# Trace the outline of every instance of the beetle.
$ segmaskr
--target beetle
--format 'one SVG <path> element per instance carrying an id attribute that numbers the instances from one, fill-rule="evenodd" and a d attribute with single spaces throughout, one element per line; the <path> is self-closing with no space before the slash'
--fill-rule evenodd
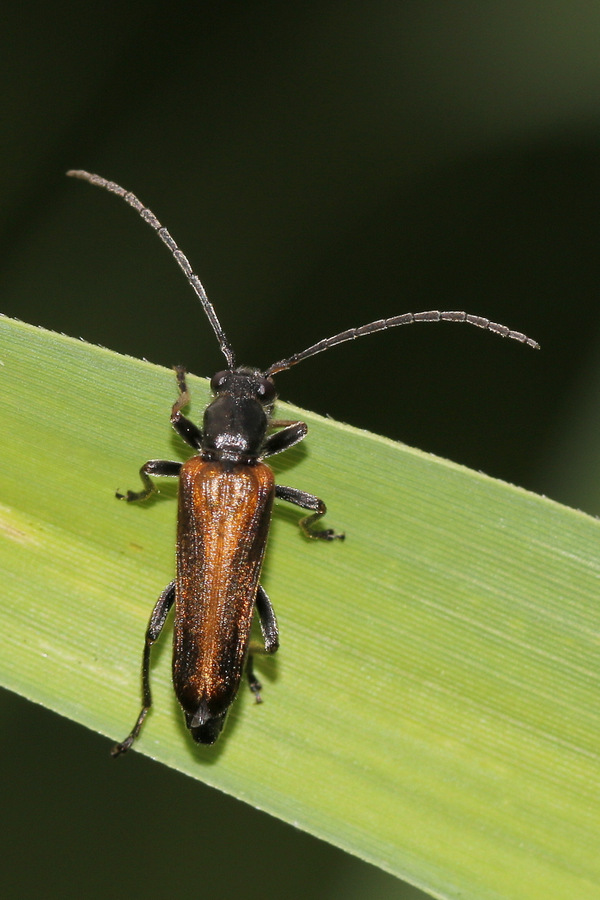
<path id="1" fill-rule="evenodd" d="M 179 395 L 171 409 L 171 423 L 177 434 L 197 452 L 185 462 L 150 459 L 139 470 L 144 489 L 115 495 L 129 502 L 144 501 L 157 490 L 150 476 L 179 477 L 176 573 L 155 604 L 146 632 L 142 666 L 142 708 L 129 735 L 111 750 L 114 757 L 127 751 L 138 736 L 152 704 L 150 684 L 150 654 L 174 603 L 175 613 L 172 669 L 174 688 L 192 738 L 200 744 L 213 744 L 218 738 L 245 671 L 251 689 L 259 703 L 261 686 L 252 668 L 252 652 L 275 653 L 280 642 L 274 610 L 260 580 L 274 498 L 283 499 L 308 512 L 298 523 L 308 538 L 330 541 L 345 538 L 342 533 L 316 527 L 327 511 L 324 501 L 299 489 L 275 484 L 273 472 L 263 460 L 303 441 L 308 429 L 306 423 L 272 418 L 276 394 L 273 376 L 316 354 L 353 339 L 405 324 L 445 321 L 467 323 L 538 349 L 537 341 L 488 319 L 461 311 L 430 311 L 403 314 L 340 332 L 264 369 L 237 366 L 234 352 L 201 283 L 170 234 L 138 198 L 115 183 L 80 169 L 66 173 L 116 194 L 136 210 L 157 233 L 183 271 L 201 303 L 228 365 L 210 380 L 214 398 L 206 408 L 201 429 L 181 413 L 190 400 L 184 367 L 175 367 Z M 256 649 L 250 642 L 251 622 L 256 608 L 265 646 Z"/>

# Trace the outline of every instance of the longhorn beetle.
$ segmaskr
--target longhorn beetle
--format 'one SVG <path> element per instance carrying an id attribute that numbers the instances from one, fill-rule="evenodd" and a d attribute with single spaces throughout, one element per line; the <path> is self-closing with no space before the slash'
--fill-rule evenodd
<path id="1" fill-rule="evenodd" d="M 264 643 L 259 652 L 274 653 L 280 644 L 274 611 L 260 580 L 274 498 L 286 500 L 309 512 L 299 524 L 306 537 L 323 540 L 343 539 L 344 535 L 315 527 L 327 510 L 324 502 L 310 493 L 275 484 L 272 470 L 262 460 L 291 447 L 307 436 L 306 423 L 271 418 L 276 395 L 273 376 L 316 354 L 353 339 L 401 325 L 436 321 L 464 322 L 537 348 L 537 342 L 519 332 L 462 311 L 429 311 L 399 315 L 343 331 L 273 364 L 264 371 L 236 365 L 235 355 L 201 283 L 177 244 L 148 208 L 119 185 L 79 169 L 66 173 L 116 194 L 137 211 L 170 250 L 199 299 L 218 340 L 228 367 L 214 375 L 210 383 L 214 398 L 205 410 L 202 430 L 181 414 L 190 400 L 183 366 L 175 369 L 179 393 L 171 412 L 171 426 L 198 453 L 186 461 L 148 460 L 140 469 L 143 490 L 116 496 L 130 502 L 148 499 L 156 489 L 150 475 L 179 477 L 176 578 L 162 592 L 152 612 L 146 634 L 142 666 L 143 705 L 131 733 L 111 750 L 114 757 L 127 751 L 138 736 L 152 703 L 149 674 L 151 649 L 160 634 L 173 602 L 175 606 L 173 661 L 174 688 L 193 739 L 200 744 L 214 744 L 222 730 L 227 713 L 237 693 L 245 664 L 250 687 L 259 703 L 261 685 L 253 673 L 250 631 L 254 607 L 258 612 Z"/>

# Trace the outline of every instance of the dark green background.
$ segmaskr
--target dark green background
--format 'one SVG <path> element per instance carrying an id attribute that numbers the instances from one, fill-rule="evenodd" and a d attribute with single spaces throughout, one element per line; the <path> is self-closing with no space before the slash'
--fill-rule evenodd
<path id="1" fill-rule="evenodd" d="M 540 354 L 467 327 L 438 325 L 401 329 L 338 348 L 278 378 L 282 397 L 597 513 L 600 440 L 595 426 L 600 388 L 599 348 L 600 8 L 585 2 L 305 2 L 147 3 L 4 4 L 1 29 L 0 312 L 166 365 L 181 361 L 198 374 L 211 374 L 223 365 L 214 337 L 183 277 L 155 236 L 121 201 L 63 176 L 67 168 L 88 168 L 133 190 L 171 230 L 199 273 L 242 362 L 264 366 L 340 329 L 410 310 L 463 308 L 526 332 L 542 343 Z M 116 765 L 107 756 L 108 742 L 14 697 L 3 698 L 3 895 L 13 897 L 189 896 L 216 897 L 416 897 L 413 890 L 268 817 L 133 755 Z M 24 413 L 29 391 L 44 391 L 44 385 L 23 385 Z"/>

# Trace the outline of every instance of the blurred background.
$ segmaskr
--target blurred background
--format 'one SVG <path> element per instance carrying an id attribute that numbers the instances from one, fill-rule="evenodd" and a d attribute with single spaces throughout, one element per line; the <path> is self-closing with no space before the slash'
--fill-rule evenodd
<path id="1" fill-rule="evenodd" d="M 600 511 L 600 436 L 595 422 L 600 402 L 600 6 L 578 0 L 548 2 L 408 0 L 187 3 L 59 3 L 4 4 L 1 21 L 0 312 L 161 364 L 185 363 L 195 373 L 209 376 L 224 365 L 215 338 L 178 267 L 148 227 L 119 199 L 63 176 L 68 168 L 85 168 L 124 185 L 154 210 L 192 261 L 242 362 L 263 367 L 328 335 L 381 317 L 425 309 L 466 309 L 530 334 L 543 345 L 540 353 L 465 326 L 441 325 L 400 329 L 339 347 L 277 378 L 282 398 L 445 457 L 596 514 Z M 4 897 L 99 897 L 126 895 L 156 898 L 193 894 L 220 897 L 418 898 L 420 893 L 318 841 L 135 754 L 118 766 L 108 759 L 108 741 L 6 693 L 1 699 L 4 851 L 0 871 Z"/>

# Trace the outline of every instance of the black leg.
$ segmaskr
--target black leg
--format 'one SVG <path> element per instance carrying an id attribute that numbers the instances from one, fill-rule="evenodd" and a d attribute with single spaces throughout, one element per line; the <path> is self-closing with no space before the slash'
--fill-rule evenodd
<path id="1" fill-rule="evenodd" d="M 262 685 L 254 673 L 253 662 L 253 655 L 259 653 L 274 654 L 279 646 L 279 634 L 275 614 L 269 598 L 264 589 L 259 585 L 255 602 L 260 621 L 264 642 L 264 648 L 252 642 L 246 664 L 246 675 L 250 689 L 254 695 L 257 703 L 262 703 L 261 693 Z"/>
<path id="2" fill-rule="evenodd" d="M 203 438 L 202 431 L 190 420 L 179 413 L 177 419 L 171 419 L 174 429 L 181 438 L 195 450 L 200 450 Z"/>
<path id="3" fill-rule="evenodd" d="M 300 520 L 299 525 L 306 536 L 312 538 L 325 540 L 344 539 L 344 533 L 336 533 L 333 529 L 313 530 L 314 526 L 326 513 L 326 505 L 321 499 L 308 493 L 289 487 L 277 485 L 275 491 L 276 497 L 295 504 L 303 509 L 314 511 L 312 515 L 307 516 Z"/>
<path id="4" fill-rule="evenodd" d="M 144 489 L 139 492 L 135 492 L 128 490 L 125 496 L 117 491 L 115 496 L 119 499 L 124 499 L 129 502 L 133 502 L 146 500 L 152 494 L 158 490 L 149 477 L 150 474 L 158 476 L 178 477 L 182 466 L 181 462 L 162 460 L 149 460 L 140 469 L 140 476 L 144 485 Z"/>
<path id="5" fill-rule="evenodd" d="M 264 456 L 270 456 L 288 449 L 289 448 L 302 440 L 306 435 L 308 431 L 307 425 L 303 422 L 273 421 L 271 427 L 285 426 L 282 430 L 269 436 L 265 442 L 262 454 Z"/>
<path id="6" fill-rule="evenodd" d="M 279 636 L 276 618 L 271 602 L 263 587 L 259 585 L 255 603 L 259 617 L 264 641 L 264 652 L 268 654 L 275 653 L 279 646 Z"/>
<path id="7" fill-rule="evenodd" d="M 190 397 L 185 376 L 186 372 L 185 367 L 177 366 L 175 369 L 179 391 L 179 396 L 173 405 L 171 413 L 171 422 L 175 430 L 183 440 L 195 449 L 200 450 L 203 436 L 201 429 L 188 419 L 181 414 L 181 410 L 189 403 Z"/>
<path id="8" fill-rule="evenodd" d="M 186 369 L 182 366 L 175 366 L 174 369 L 176 376 L 179 392 L 179 396 L 173 405 L 171 414 L 173 418 L 175 416 L 190 402 L 190 397 L 186 380 Z"/>
<path id="9" fill-rule="evenodd" d="M 261 695 L 262 685 L 254 673 L 253 662 L 253 655 L 249 653 L 246 663 L 246 675 L 250 689 L 254 696 L 256 703 L 262 703 L 262 699 Z"/>
<path id="10" fill-rule="evenodd" d="M 142 665 L 142 684 L 143 706 L 132 730 L 125 740 L 115 745 L 111 751 L 111 755 L 115 757 L 128 751 L 138 736 L 152 703 L 150 684 L 150 657 L 152 645 L 158 639 L 175 598 L 175 581 L 172 581 L 165 589 L 160 596 L 153 610 L 148 626 L 146 634 Z"/>

